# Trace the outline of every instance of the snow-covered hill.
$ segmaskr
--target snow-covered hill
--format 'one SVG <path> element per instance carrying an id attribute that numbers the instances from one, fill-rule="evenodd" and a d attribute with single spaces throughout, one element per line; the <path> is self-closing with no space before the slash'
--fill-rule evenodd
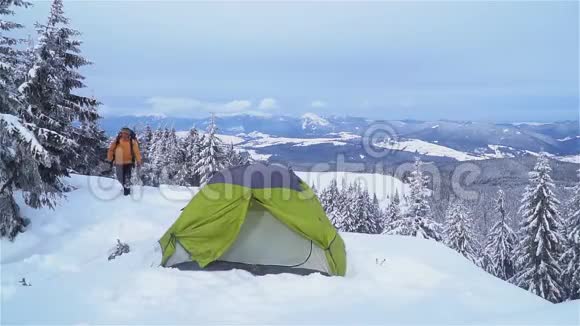
<path id="1" fill-rule="evenodd" d="M 246 139 L 246 141 L 237 143 L 243 147 L 249 149 L 253 149 L 281 145 L 287 145 L 303 147 L 320 144 L 331 144 L 335 146 L 344 146 L 348 142 L 356 139 L 360 139 L 360 136 L 354 135 L 350 133 L 343 133 L 330 135 L 326 137 L 311 138 L 281 137 L 273 136 L 261 133 L 255 133 L 245 134 L 238 134 L 238 137 L 242 137 Z"/>
<path id="2" fill-rule="evenodd" d="M 363 160 L 367 155 L 364 143 L 365 139 L 358 135 L 348 132 L 332 133 L 325 137 L 279 137 L 256 132 L 248 134 L 238 134 L 237 136 L 219 135 L 223 140 L 231 142 L 251 153 L 253 158 L 259 160 L 268 160 L 271 156 L 287 153 L 291 157 L 283 156 L 285 161 L 293 161 L 292 153 L 299 150 L 310 152 L 314 162 L 323 162 L 327 157 L 321 156 L 318 146 L 326 146 L 330 154 L 331 160 L 335 159 L 337 154 L 344 153 L 345 147 L 350 145 Z M 428 161 L 436 158 L 460 161 L 469 161 L 502 158 L 513 158 L 532 155 L 537 156 L 538 152 L 518 149 L 508 146 L 491 144 L 484 147 L 478 147 L 472 152 L 459 150 L 439 144 L 437 140 L 430 142 L 412 138 L 406 139 L 383 141 L 374 143 L 375 146 L 387 149 L 393 154 L 404 152 L 414 156 L 427 157 Z M 562 156 L 549 154 L 552 159 L 567 162 L 580 163 L 580 154 Z"/>
<path id="3" fill-rule="evenodd" d="M 54 210 L 34 210 L 24 207 L 24 213 L 32 218 L 33 223 L 28 231 L 19 235 L 14 244 L 2 239 L 1 262 L 2 273 L 0 321 L 4 324 L 311 324 L 549 324 L 579 325 L 580 302 L 555 305 L 487 274 L 456 253 L 435 242 L 404 237 L 343 234 L 347 246 L 348 270 L 346 277 L 302 276 L 284 274 L 255 277 L 245 271 L 209 272 L 182 271 L 158 267 L 159 253 L 156 242 L 197 189 L 162 187 L 158 189 L 146 187 L 132 197 L 118 196 L 120 189 L 112 180 L 92 177 L 73 176 L 70 182 L 77 188 Z M 117 238 L 130 244 L 131 252 L 107 262 L 108 249 L 114 246 Z M 31 286 L 22 286 L 18 282 L 24 277 Z"/>
<path id="4" fill-rule="evenodd" d="M 440 145 L 436 143 L 432 143 L 416 139 L 410 139 L 397 142 L 385 142 L 377 145 L 388 149 L 411 152 L 423 155 L 452 158 L 458 161 L 463 161 L 484 159 L 487 157 L 481 156 L 476 156 L 447 147 Z"/>

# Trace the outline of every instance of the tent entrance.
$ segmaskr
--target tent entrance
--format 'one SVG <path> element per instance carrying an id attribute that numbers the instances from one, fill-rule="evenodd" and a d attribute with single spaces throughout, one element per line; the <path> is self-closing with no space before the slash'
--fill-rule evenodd
<path id="1" fill-rule="evenodd" d="M 320 272 L 326 274 L 330 274 L 324 250 L 310 240 L 303 237 L 293 231 L 273 216 L 259 204 L 252 200 L 244 222 L 236 239 L 229 249 L 215 262 L 209 264 L 205 269 L 215 269 L 219 270 L 237 268 L 245 269 L 262 275 L 261 270 L 265 273 L 288 272 L 295 272 L 299 274 L 307 274 L 311 272 Z M 173 266 L 183 269 L 195 269 L 197 263 L 191 261 L 190 256 L 177 241 L 175 252 L 167 262 L 167 266 Z"/>

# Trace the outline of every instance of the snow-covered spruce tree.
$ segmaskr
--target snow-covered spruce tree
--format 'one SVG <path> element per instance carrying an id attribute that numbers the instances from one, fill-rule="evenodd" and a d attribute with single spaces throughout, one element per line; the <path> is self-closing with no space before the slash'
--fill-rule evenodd
<path id="1" fill-rule="evenodd" d="M 372 234 L 376 234 L 380 232 L 379 220 L 377 218 L 374 214 L 371 199 L 367 190 L 361 187 L 360 182 L 355 182 L 356 195 L 354 203 L 355 203 L 354 207 L 355 211 L 354 213 L 355 221 L 354 225 L 356 225 L 355 229 L 351 232 Z"/>
<path id="2" fill-rule="evenodd" d="M 568 284 L 567 297 L 572 300 L 580 299 L 580 184 L 577 184 L 574 188 L 571 200 L 568 205 L 570 214 L 566 224 L 567 234 L 566 233 L 565 251 L 560 261 L 564 264 L 564 284 Z M 577 173 L 580 179 L 580 169 Z"/>
<path id="3" fill-rule="evenodd" d="M 154 173 L 157 177 L 157 185 L 162 184 L 172 184 L 172 173 L 174 168 L 173 164 L 175 156 L 176 144 L 172 136 L 172 132 L 168 128 L 164 128 L 161 134 L 161 136 L 155 144 L 155 156 L 153 161 Z"/>
<path id="4" fill-rule="evenodd" d="M 358 205 L 359 203 L 359 199 L 360 185 L 356 182 L 354 182 L 349 185 L 342 188 L 341 191 L 343 198 L 342 197 L 343 204 L 340 212 L 335 212 L 341 214 L 340 222 L 338 227 L 341 231 L 348 232 L 357 232 L 361 228 L 359 218 L 359 209 Z M 349 203 L 348 205 L 344 205 L 345 203 Z"/>
<path id="5" fill-rule="evenodd" d="M 509 280 L 515 273 L 515 260 L 514 256 L 517 243 L 517 236 L 509 225 L 509 220 L 505 208 L 505 195 L 501 188 L 498 192 L 495 210 L 498 216 L 498 220 L 492 227 L 487 237 L 486 243 L 483 254 L 483 267 L 491 274 L 503 280 Z"/>
<path id="6" fill-rule="evenodd" d="M 160 177 L 159 176 L 162 166 L 162 161 L 164 153 L 165 144 L 164 135 L 163 129 L 157 128 L 154 133 L 148 146 L 147 147 L 146 154 L 144 158 L 144 164 L 141 170 L 142 180 L 145 185 L 154 186 L 158 186 Z"/>
<path id="7" fill-rule="evenodd" d="M 61 177 L 68 175 L 68 169 L 74 167 L 76 162 L 90 162 L 95 154 L 91 150 L 104 146 L 99 136 L 97 123 L 99 116 L 96 109 L 98 102 L 94 99 L 74 94 L 74 90 L 85 87 L 83 83 L 84 78 L 77 69 L 91 63 L 79 55 L 81 42 L 75 38 L 81 34 L 68 26 L 68 20 L 64 15 L 62 0 L 53 0 L 47 24 L 37 24 L 39 39 L 34 51 L 34 63 L 28 74 L 27 79 L 19 88 L 22 99 L 29 107 L 23 113 L 23 119 L 28 123 L 34 125 L 34 132 L 39 142 L 51 155 L 49 164 L 41 164 L 40 168 L 42 181 L 51 187 L 54 192 L 66 191 L 66 187 L 61 181 Z M 91 126 L 83 130 L 76 124 Z M 88 148 L 80 148 L 82 143 Z M 85 154 L 90 158 L 84 159 Z"/>
<path id="8" fill-rule="evenodd" d="M 330 203 L 330 200 L 328 190 L 330 187 L 329 185 L 328 187 L 320 189 L 317 196 L 320 203 L 320 205 L 324 210 L 324 211 L 328 216 L 328 203 Z M 336 183 L 336 180 L 332 180 L 331 183 L 334 182 Z"/>
<path id="9" fill-rule="evenodd" d="M 182 155 L 182 153 L 178 139 L 177 138 L 176 131 L 173 127 L 171 130 L 167 129 L 164 132 L 165 145 L 163 149 L 162 162 L 162 173 L 163 177 L 161 183 L 166 184 L 174 184 L 174 179 L 180 168 L 184 162 Z"/>
<path id="10" fill-rule="evenodd" d="M 550 175 L 551 169 L 546 153 L 541 153 L 534 168 L 529 174 L 530 180 L 523 197 L 520 209 L 523 219 L 521 226 L 521 237 L 517 251 L 517 260 L 516 265 L 518 270 L 513 279 L 515 284 L 543 298 L 553 302 L 559 302 L 564 300 L 564 288 L 562 284 L 562 272 L 558 261 L 561 248 L 563 244 L 562 227 L 558 210 L 558 201 L 553 193 L 554 185 Z"/>
<path id="11" fill-rule="evenodd" d="M 153 142 L 151 145 L 151 154 L 150 175 L 153 186 L 159 186 L 160 181 L 161 177 L 161 171 L 165 162 L 163 155 L 165 155 L 165 136 L 166 134 L 164 129 L 158 128 L 153 136 Z"/>
<path id="12" fill-rule="evenodd" d="M 145 168 L 142 171 L 144 182 L 149 182 L 152 186 L 157 186 L 161 184 L 173 184 L 173 179 L 179 166 L 179 161 L 181 150 L 174 130 L 165 129 L 157 129 L 153 136 L 151 145 L 149 149 L 150 153 L 149 158 L 149 162 Z"/>
<path id="13" fill-rule="evenodd" d="M 16 66 L 14 77 L 16 81 L 16 85 L 20 85 L 26 81 L 28 77 L 28 73 L 33 66 L 35 61 L 35 50 L 33 38 L 29 35 L 28 39 L 26 41 L 26 47 L 20 51 L 20 59 Z"/>
<path id="14" fill-rule="evenodd" d="M 20 24 L 5 19 L 14 14 L 13 6 L 29 6 L 27 2 L 16 0 L 2 0 L 0 4 L 0 161 L 0 238 L 5 236 L 12 240 L 25 227 L 25 221 L 14 198 L 14 190 L 19 189 L 24 196 L 25 203 L 35 208 L 46 205 L 52 207 L 55 198 L 58 194 L 49 191 L 41 179 L 39 164 L 48 164 L 50 155 L 39 143 L 33 132 L 35 126 L 26 123 L 20 118 L 26 108 L 17 98 L 17 77 L 22 74 L 17 71 L 20 65 L 23 53 L 14 47 L 20 41 L 8 35 L 11 30 L 21 28 Z"/>
<path id="15" fill-rule="evenodd" d="M 376 229 L 376 234 L 381 234 L 383 231 L 383 222 L 385 218 L 384 216 L 384 212 L 381 208 L 377 197 L 376 194 L 373 194 L 372 201 L 370 202 L 371 210 L 372 217 L 374 226 Z"/>
<path id="16" fill-rule="evenodd" d="M 400 198 L 397 190 L 383 216 L 382 226 L 383 228 L 382 234 L 387 234 L 391 231 L 393 226 L 396 222 L 402 218 L 400 206 Z"/>
<path id="17" fill-rule="evenodd" d="M 191 128 L 186 136 L 181 143 L 181 150 L 183 154 L 183 163 L 180 167 L 177 173 L 175 182 L 179 185 L 188 186 L 197 186 L 199 183 L 199 178 L 195 171 L 195 164 L 199 159 L 200 136 L 196 128 Z"/>
<path id="18" fill-rule="evenodd" d="M 213 175 L 222 169 L 223 169 L 226 161 L 224 155 L 224 147 L 222 141 L 217 136 L 217 127 L 213 116 L 207 128 L 206 133 L 202 138 L 200 145 L 200 157 L 195 166 L 195 171 L 200 177 L 200 184 L 203 185 L 208 182 Z"/>
<path id="19" fill-rule="evenodd" d="M 148 124 L 147 124 L 141 133 L 139 133 L 137 137 L 138 139 L 140 152 L 141 152 L 142 159 L 145 161 L 149 154 L 149 150 L 153 139 L 153 132 L 150 125 Z"/>
<path id="20" fill-rule="evenodd" d="M 81 151 L 82 151 L 73 162 L 71 169 L 81 174 L 88 175 L 93 175 L 97 174 L 99 164 L 106 155 L 106 150 L 107 138 L 104 131 L 100 128 L 96 122 L 81 121 L 78 126 L 72 129 L 72 135 Z"/>
<path id="21" fill-rule="evenodd" d="M 0 87 L 0 112 L 4 114 L 9 114 L 18 117 L 24 109 L 23 104 L 18 101 L 17 96 L 17 78 L 20 73 L 17 67 L 22 63 L 23 57 L 23 52 L 18 50 L 16 46 L 21 40 L 15 38 L 8 35 L 9 32 L 15 29 L 19 29 L 23 27 L 21 24 L 8 20 L 10 16 L 14 15 L 13 7 L 20 6 L 29 6 L 28 2 L 17 0 L 2 0 L 0 3 Z M 4 123 L 7 123 L 8 117 Z"/>
<path id="22" fill-rule="evenodd" d="M 445 242 L 448 247 L 455 250 L 474 263 L 479 264 L 478 249 L 478 244 L 473 229 L 473 223 L 469 214 L 463 205 L 456 201 L 455 203 L 451 204 L 446 215 L 445 228 Z"/>
<path id="23" fill-rule="evenodd" d="M 340 228 L 342 231 L 351 232 L 373 234 L 380 233 L 380 215 L 377 215 L 368 191 L 361 186 L 360 182 L 354 181 L 348 188 L 345 195 L 349 204 L 350 205 L 343 205 L 342 209 L 343 217 L 340 224 Z"/>
<path id="24" fill-rule="evenodd" d="M 231 143 L 227 147 L 225 151 L 225 155 L 224 158 L 226 159 L 225 166 L 229 167 L 242 166 L 247 164 L 250 163 L 248 154 L 246 153 L 241 153 L 235 149 L 233 144 Z"/>
<path id="25" fill-rule="evenodd" d="M 353 195 L 351 192 L 352 184 L 349 186 L 346 181 L 346 177 L 341 181 L 341 186 L 338 192 L 336 199 L 332 205 L 328 214 L 330 219 L 333 224 L 338 230 L 345 231 L 348 221 L 352 220 L 353 209 L 352 207 Z"/>
<path id="26" fill-rule="evenodd" d="M 335 208 L 335 204 L 337 199 L 339 195 L 339 191 L 336 179 L 332 179 L 329 186 L 321 190 L 318 197 L 321 204 L 327 214 L 333 209 Z"/>
<path id="27" fill-rule="evenodd" d="M 387 234 L 413 236 L 440 241 L 442 240 L 440 224 L 433 219 L 431 210 L 428 199 L 430 195 L 428 188 L 428 179 L 421 170 L 422 162 L 417 158 L 415 162 L 415 166 L 409 177 L 409 194 L 406 198 L 406 209 L 401 219 L 393 222 L 391 227 Z"/>
<path id="28" fill-rule="evenodd" d="M 340 190 L 338 188 L 336 179 L 333 179 L 328 187 L 324 189 L 320 192 L 319 199 L 321 204 L 330 220 L 336 228 L 341 229 L 343 212 L 343 208 L 345 207 L 343 197 L 344 193 Z"/>
<path id="29" fill-rule="evenodd" d="M 317 191 L 317 197 L 321 205 L 325 212 L 326 213 L 328 214 L 327 209 L 327 200 L 328 202 L 327 193 L 328 187 L 324 188 L 323 188 Z"/>

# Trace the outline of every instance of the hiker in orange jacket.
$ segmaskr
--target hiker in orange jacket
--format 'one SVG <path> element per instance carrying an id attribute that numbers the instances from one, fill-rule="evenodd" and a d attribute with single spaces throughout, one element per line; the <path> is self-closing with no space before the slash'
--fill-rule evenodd
<path id="1" fill-rule="evenodd" d="M 125 197 L 130 194 L 130 184 L 132 169 L 134 165 L 140 166 L 142 162 L 139 146 L 134 133 L 131 129 L 125 127 L 121 129 L 115 141 L 110 146 L 107 155 L 107 160 L 115 165 L 117 179 L 122 184 Z"/>

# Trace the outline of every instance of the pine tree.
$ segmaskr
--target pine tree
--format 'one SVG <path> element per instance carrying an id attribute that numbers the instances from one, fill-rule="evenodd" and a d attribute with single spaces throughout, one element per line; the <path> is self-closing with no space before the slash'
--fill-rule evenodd
<path id="1" fill-rule="evenodd" d="M 79 174 L 90 175 L 94 175 L 98 173 L 98 167 L 103 158 L 106 154 L 106 150 L 107 138 L 104 131 L 94 122 L 83 121 L 79 123 L 79 126 L 74 128 L 72 132 L 72 135 L 82 153 L 79 153 L 71 168 Z"/>
<path id="2" fill-rule="evenodd" d="M 148 158 L 149 163 L 143 167 L 142 172 L 145 184 L 149 184 L 145 180 L 147 180 L 151 186 L 158 186 L 159 184 L 161 165 L 163 152 L 164 142 L 164 137 L 163 129 L 157 128 L 154 133 L 152 141 L 150 146 Z"/>
<path id="3" fill-rule="evenodd" d="M 8 35 L 8 33 L 13 30 L 22 28 L 22 25 L 8 20 L 8 16 L 14 15 L 13 7 L 18 7 L 22 6 L 27 7 L 30 3 L 18 0 L 2 0 L 0 4 L 0 38 L 0 113 L 12 116 L 10 117 L 5 116 L 3 123 L 8 124 L 8 119 L 13 120 L 21 115 L 24 110 L 23 104 L 18 101 L 16 88 L 17 77 L 20 73 L 17 66 L 22 63 L 23 57 L 23 53 L 16 48 L 16 45 L 22 41 Z M 8 131 L 5 127 L 4 132 Z"/>
<path id="4" fill-rule="evenodd" d="M 359 206 L 360 205 L 359 198 L 360 186 L 356 181 L 347 186 L 349 187 L 344 186 L 341 190 L 344 202 L 350 204 L 342 206 L 340 212 L 334 212 L 337 214 L 341 214 L 340 222 L 338 227 L 341 231 L 348 232 L 359 232 L 360 227 L 359 212 L 360 211 Z"/>
<path id="5" fill-rule="evenodd" d="M 580 299 L 580 184 L 577 184 L 574 188 L 572 197 L 568 205 L 570 214 L 566 225 L 567 232 L 565 246 L 566 250 L 562 256 L 561 260 L 564 265 L 564 284 L 568 284 L 568 299 L 574 300 L 576 299 Z M 580 169 L 577 173 L 580 179 Z"/>
<path id="6" fill-rule="evenodd" d="M 141 154 L 143 161 L 145 162 L 149 155 L 149 152 L 150 148 L 153 138 L 153 132 L 150 125 L 148 124 L 147 124 L 144 129 L 138 136 L 138 141 Z"/>
<path id="7" fill-rule="evenodd" d="M 445 231 L 446 237 L 445 241 L 447 246 L 455 250 L 474 263 L 478 264 L 477 241 L 472 228 L 473 227 L 473 223 L 468 213 L 463 205 L 457 202 L 452 204 L 451 204 L 446 216 Z"/>
<path id="8" fill-rule="evenodd" d="M 236 150 L 233 145 L 233 144 L 230 143 L 225 151 L 225 166 L 229 167 L 242 166 L 250 163 L 249 156 L 247 153 L 241 153 Z"/>
<path id="9" fill-rule="evenodd" d="M 486 244 L 483 255 L 483 266 L 488 272 L 497 277 L 504 280 L 509 280 L 515 273 L 515 261 L 514 256 L 517 243 L 517 237 L 509 225 L 509 220 L 505 208 L 505 195 L 500 188 L 496 202 L 496 212 L 499 217 L 498 221 L 493 225 L 488 235 Z"/>
<path id="10" fill-rule="evenodd" d="M 213 175 L 225 167 L 224 145 L 217 136 L 217 127 L 213 116 L 207 128 L 206 133 L 201 140 L 200 149 L 200 158 L 198 162 L 196 162 L 195 171 L 200 177 L 200 184 L 206 184 Z"/>
<path id="11" fill-rule="evenodd" d="M 16 85 L 20 85 L 26 81 L 28 77 L 28 73 L 34 64 L 35 58 L 35 50 L 33 38 L 29 35 L 27 40 L 25 42 L 26 46 L 23 50 L 19 51 L 20 57 L 16 65 L 16 70 L 14 73 L 14 78 L 16 81 Z"/>
<path id="12" fill-rule="evenodd" d="M 7 236 L 11 241 L 19 232 L 23 231 L 26 223 L 14 198 L 14 190 L 21 190 L 27 205 L 36 208 L 43 206 L 52 207 L 58 194 L 50 191 L 42 181 L 39 168 L 40 164 L 47 164 L 50 160 L 50 155 L 34 135 L 35 125 L 26 123 L 21 118 L 26 109 L 23 103 L 18 99 L 17 84 L 17 78 L 23 74 L 17 70 L 21 65 L 23 53 L 14 47 L 21 41 L 6 34 L 23 26 L 4 18 L 14 15 L 13 6 L 27 7 L 29 3 L 18 0 L 5 0 L 0 2 L 0 66 L 0 237 Z"/>
<path id="13" fill-rule="evenodd" d="M 320 192 L 319 199 L 321 204 L 330 220 L 337 229 L 341 230 L 342 220 L 342 210 L 344 206 L 343 199 L 343 194 L 338 188 L 336 179 L 333 179 L 328 187 L 324 189 Z"/>
<path id="14" fill-rule="evenodd" d="M 553 193 L 554 185 L 550 175 L 551 169 L 546 153 L 542 153 L 539 157 L 533 171 L 529 173 L 530 179 L 522 200 L 522 205 L 520 209 L 523 219 L 521 226 L 522 234 L 518 249 L 517 267 L 518 271 L 514 277 L 515 284 L 541 297 L 553 302 L 561 302 L 564 298 L 564 291 L 561 278 L 562 272 L 558 262 L 559 252 L 563 243 L 563 238 L 560 234 L 562 227 L 558 210 L 558 201 Z"/>
<path id="15" fill-rule="evenodd" d="M 160 175 L 162 170 L 163 164 L 163 158 L 165 147 L 165 142 L 164 133 L 163 129 L 159 128 L 154 131 L 150 144 L 147 149 L 146 158 L 141 172 L 142 176 L 143 184 L 153 186 L 158 186 L 160 182 Z"/>
<path id="16" fill-rule="evenodd" d="M 171 180 L 170 176 L 171 174 L 172 168 L 171 164 L 172 160 L 169 156 L 172 147 L 171 132 L 168 128 L 164 128 L 162 132 L 161 131 L 161 136 L 156 143 L 155 152 L 154 165 L 156 174 L 158 178 L 157 180 L 157 184 L 171 184 Z"/>
<path id="17" fill-rule="evenodd" d="M 191 128 L 181 144 L 183 156 L 183 163 L 180 168 L 177 174 L 176 179 L 176 183 L 180 185 L 189 186 L 194 186 L 199 184 L 199 177 L 195 171 L 195 165 L 199 158 L 199 154 L 200 138 L 198 132 L 196 128 Z"/>
<path id="18" fill-rule="evenodd" d="M 174 179 L 180 168 L 184 163 L 181 149 L 177 138 L 176 131 L 173 127 L 171 130 L 167 129 L 164 132 L 164 138 L 163 155 L 161 156 L 162 172 L 163 176 L 162 181 L 163 184 L 174 184 Z"/>
<path id="19" fill-rule="evenodd" d="M 336 179 L 332 179 L 329 186 L 320 191 L 319 200 L 326 213 L 329 214 L 330 211 L 336 208 L 336 202 L 339 196 L 339 191 Z"/>
<path id="20" fill-rule="evenodd" d="M 346 191 L 343 187 L 343 193 L 340 197 L 344 197 L 346 201 L 341 198 L 342 204 L 331 211 L 333 218 L 341 216 L 341 218 L 338 226 L 340 230 L 347 232 L 351 232 L 373 234 L 378 234 L 381 230 L 381 223 L 380 208 L 377 210 L 367 190 L 363 188 L 359 182 L 355 180 Z M 378 207 L 378 199 L 376 203 Z M 348 201 L 348 205 L 344 204 Z"/>
<path id="21" fill-rule="evenodd" d="M 381 208 L 377 197 L 374 193 L 373 196 L 372 200 L 370 204 L 371 208 L 372 222 L 375 233 L 376 234 L 381 234 L 383 231 L 383 223 L 384 219 L 385 219 L 383 210 Z"/>
<path id="22" fill-rule="evenodd" d="M 333 224 L 338 230 L 345 231 L 347 222 L 348 221 L 352 220 L 352 195 L 346 181 L 346 178 L 343 178 L 341 182 L 341 186 L 338 190 L 336 198 L 333 202 L 330 207 L 330 211 L 328 215 Z"/>
<path id="23" fill-rule="evenodd" d="M 433 219 L 431 209 L 428 200 L 430 194 L 427 187 L 428 179 L 421 170 L 422 162 L 416 158 L 414 170 L 409 175 L 410 189 L 409 194 L 406 198 L 406 208 L 402 218 L 392 223 L 392 227 L 387 234 L 413 236 L 440 241 L 442 240 L 441 231 L 441 226 Z"/>
<path id="24" fill-rule="evenodd" d="M 402 217 L 400 206 L 400 198 L 398 192 L 396 192 L 388 206 L 384 214 L 384 218 L 382 223 L 383 227 L 383 234 L 389 234 L 393 230 L 393 226 L 401 222 L 399 221 Z"/>
<path id="25" fill-rule="evenodd" d="M 92 158 L 84 158 L 85 155 L 94 156 L 90 149 L 80 147 L 80 143 L 91 148 L 98 148 L 103 146 L 97 124 L 99 117 L 96 109 L 98 102 L 94 99 L 74 94 L 74 90 L 85 87 L 83 83 L 84 78 L 77 69 L 91 63 L 80 56 L 80 41 L 76 39 L 81 33 L 68 27 L 68 20 L 64 15 L 62 0 L 53 0 L 47 24 L 37 24 L 39 39 L 35 52 L 34 64 L 28 73 L 27 79 L 19 88 L 23 100 L 29 107 L 22 114 L 25 121 L 34 126 L 34 133 L 39 142 L 51 155 L 49 163 L 40 165 L 41 177 L 43 182 L 51 187 L 54 192 L 66 191 L 67 187 L 61 182 L 61 177 L 68 175 L 68 169 L 74 167 L 76 162 L 91 162 Z"/>

